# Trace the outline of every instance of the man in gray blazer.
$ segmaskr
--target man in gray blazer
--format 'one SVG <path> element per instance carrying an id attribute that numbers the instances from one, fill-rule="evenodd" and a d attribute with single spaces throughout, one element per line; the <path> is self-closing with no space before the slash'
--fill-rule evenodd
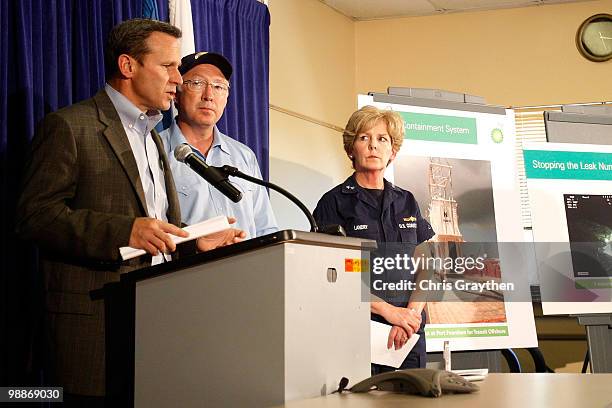
<path id="1" fill-rule="evenodd" d="M 176 248 L 169 234 L 186 237 L 186 232 L 179 228 L 181 217 L 175 186 L 161 140 L 153 128 L 161 119 L 160 110 L 168 109 L 182 80 L 178 68 L 180 61 L 179 46 L 180 30 L 168 24 L 152 20 L 135 19 L 124 22 L 111 29 L 105 51 L 106 86 L 92 98 L 49 114 L 42 122 L 32 143 L 32 152 L 26 167 L 23 192 L 18 205 L 17 229 L 21 236 L 35 241 L 39 245 L 46 292 L 46 318 L 51 374 L 48 385 L 62 385 L 65 393 L 77 398 L 84 396 L 103 397 L 105 386 L 104 359 L 104 312 L 102 302 L 89 300 L 89 292 L 119 278 L 121 273 L 169 260 Z M 196 242 L 199 249 L 204 250 L 239 241 L 245 233 L 234 229 Z M 124 245 L 146 250 L 150 255 L 122 263 L 119 250 Z M 84 399 L 98 405 L 102 398 Z"/>

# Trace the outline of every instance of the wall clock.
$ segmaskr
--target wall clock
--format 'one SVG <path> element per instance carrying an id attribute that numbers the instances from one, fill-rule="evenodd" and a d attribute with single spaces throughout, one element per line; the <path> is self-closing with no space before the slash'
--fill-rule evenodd
<path id="1" fill-rule="evenodd" d="M 597 14 L 590 17 L 583 22 L 579 28 L 576 35 L 576 44 L 581 54 L 586 58 L 592 61 L 599 62 L 607 61 L 612 58 L 612 15 L 608 14 Z"/>

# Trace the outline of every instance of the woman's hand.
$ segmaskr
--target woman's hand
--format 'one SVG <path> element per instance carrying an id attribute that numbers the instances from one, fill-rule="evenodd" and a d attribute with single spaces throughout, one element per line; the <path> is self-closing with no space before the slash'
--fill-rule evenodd
<path id="1" fill-rule="evenodd" d="M 408 334 L 404 329 L 398 326 L 393 326 L 390 331 L 388 338 L 387 348 L 390 349 L 394 346 L 395 350 L 401 349 L 407 342 L 410 336 Z"/>
<path id="2" fill-rule="evenodd" d="M 411 335 L 419 330 L 421 323 L 421 315 L 414 310 L 404 307 L 397 307 L 383 301 L 383 304 L 378 306 L 373 312 L 381 315 L 386 321 L 395 326 L 399 326 L 401 328 L 408 334 L 408 339 Z"/>

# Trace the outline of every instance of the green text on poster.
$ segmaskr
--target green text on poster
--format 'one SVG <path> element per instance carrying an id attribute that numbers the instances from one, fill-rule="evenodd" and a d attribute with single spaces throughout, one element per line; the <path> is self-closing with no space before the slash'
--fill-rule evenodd
<path id="1" fill-rule="evenodd" d="M 399 112 L 405 122 L 405 139 L 421 140 L 452 143 L 477 144 L 477 132 L 476 119 L 472 118 L 451 116 L 426 114 L 406 112 Z"/>
<path id="2" fill-rule="evenodd" d="M 507 336 L 509 335 L 507 326 L 472 326 L 468 327 L 433 328 L 429 327 L 425 327 L 426 339 L 447 338 L 462 338 L 485 337 L 490 337 Z"/>
<path id="3" fill-rule="evenodd" d="M 524 150 L 524 155 L 525 169 L 527 178 L 536 179 L 564 179 L 587 180 L 612 180 L 612 153 L 586 152 L 564 151 Z"/>

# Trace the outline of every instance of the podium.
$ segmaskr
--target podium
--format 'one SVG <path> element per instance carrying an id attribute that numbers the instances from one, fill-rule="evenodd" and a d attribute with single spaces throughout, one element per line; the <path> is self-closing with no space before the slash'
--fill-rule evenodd
<path id="1" fill-rule="evenodd" d="M 370 309 L 367 284 L 359 272 L 348 272 L 345 263 L 362 258 L 361 247 L 363 240 L 290 230 L 286 230 L 230 246 L 122 275 L 119 282 L 110 283 L 91 294 L 95 298 L 104 298 L 106 327 L 106 385 L 108 406 L 162 407 L 241 406 L 267 406 L 281 404 L 287 401 L 325 395 L 335 390 L 342 376 L 358 380 L 370 377 Z"/>

